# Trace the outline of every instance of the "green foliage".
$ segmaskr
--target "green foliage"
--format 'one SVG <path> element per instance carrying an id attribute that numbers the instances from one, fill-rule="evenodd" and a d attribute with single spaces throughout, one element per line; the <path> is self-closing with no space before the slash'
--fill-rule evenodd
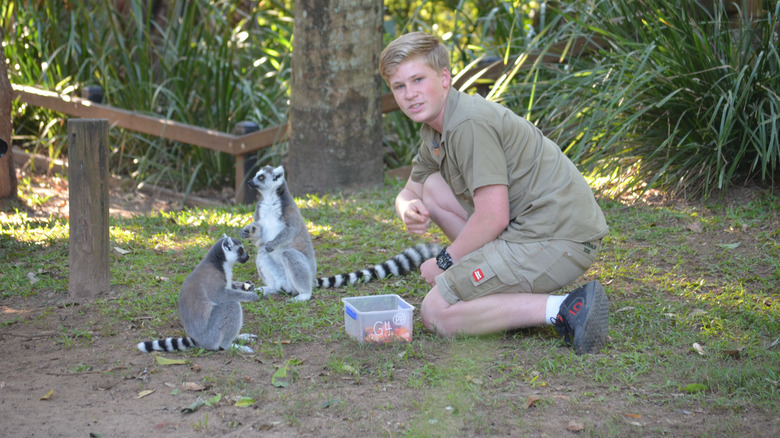
<path id="1" fill-rule="evenodd" d="M 148 2 L 136 0 L 125 2 L 126 8 L 117 10 L 111 2 L 70 1 L 66 4 L 53 0 L 32 3 L 14 0 L 0 8 L 5 55 L 10 61 L 11 83 L 36 86 L 68 94 L 87 85 L 100 85 L 105 91 L 104 103 L 123 109 L 165 117 L 181 122 L 229 133 L 237 123 L 248 119 L 263 128 L 280 125 L 286 121 L 287 83 L 289 79 L 292 25 L 292 12 L 283 2 L 197 1 Z M 221 187 L 232 182 L 234 159 L 226 154 L 113 128 L 110 137 L 112 170 L 118 173 L 133 174 L 137 180 L 157 183 L 182 190 L 207 186 Z M 15 139 L 23 141 L 26 149 L 57 157 L 65 152 L 65 124 L 62 116 L 43 109 L 17 105 L 14 111 Z M 274 159 L 274 151 L 259 152 L 260 163 Z"/>
<path id="2" fill-rule="evenodd" d="M 451 48 L 453 73 L 485 75 L 483 61 L 503 59 L 508 72 L 495 81 L 487 98 L 507 105 L 539 126 L 583 169 L 611 182 L 608 188 L 619 192 L 641 190 L 654 187 L 689 196 L 708 194 L 748 178 L 773 183 L 780 167 L 780 56 L 777 31 L 780 2 L 764 1 L 764 12 L 751 20 L 737 8 L 738 14 L 729 16 L 723 2 L 712 2 L 712 9 L 706 9 L 701 2 L 680 2 L 673 0 L 649 0 L 639 10 L 634 3 L 601 0 L 593 2 L 504 2 L 499 5 L 491 2 L 387 2 L 392 17 L 388 38 L 409 30 L 425 30 L 440 35 Z M 407 137 L 406 144 L 414 145 L 417 138 Z M 406 125 L 402 125 L 399 136 L 407 132 Z"/>
<path id="3" fill-rule="evenodd" d="M 426 30 L 441 36 L 451 50 L 453 71 L 458 75 L 477 72 L 474 84 L 494 83 L 487 98 L 503 103 L 541 127 L 584 170 L 611 182 L 609 189 L 632 191 L 656 187 L 688 195 L 707 194 L 747 178 L 774 182 L 780 161 L 780 52 L 777 47 L 780 2 L 764 1 L 764 12 L 751 21 L 743 14 L 729 16 L 720 1 L 710 11 L 697 2 L 681 3 L 675 0 L 648 0 L 640 10 L 630 3 L 601 0 L 593 2 L 493 2 L 481 0 L 399 1 L 385 1 L 385 42 L 408 30 Z M 255 121 L 262 128 L 284 124 L 287 114 L 293 12 L 291 2 L 177 1 L 159 3 L 130 0 L 124 10 L 116 10 L 110 2 L 54 1 L 29 2 L 12 0 L 0 7 L 0 29 L 13 83 L 38 86 L 67 94 L 93 83 L 103 87 L 107 104 L 226 132 L 243 120 Z M 233 184 L 233 158 L 225 154 L 112 128 L 112 169 L 148 181 L 184 190 Z M 64 154 L 64 118 L 48 110 L 19 105 L 14 108 L 15 139 L 29 149 L 55 157 Z M 385 115 L 386 163 L 390 168 L 408 164 L 417 148 L 417 126 L 398 112 Z M 509 70 L 496 81 L 483 78 L 485 65 L 501 59 Z M 260 163 L 276 162 L 284 152 L 284 144 L 258 154 Z M 590 43 L 591 50 L 579 50 L 584 43 Z"/>
<path id="4" fill-rule="evenodd" d="M 594 3 L 575 2 L 560 12 L 559 19 L 543 30 L 547 35 L 535 42 L 526 52 L 559 53 L 562 44 L 591 41 L 599 47 L 588 53 L 563 52 L 563 64 L 535 64 L 521 67 L 522 53 L 516 59 L 518 80 L 494 91 L 493 98 L 514 107 L 545 130 L 581 167 L 605 178 L 622 175 L 627 191 L 645 187 L 658 187 L 686 195 L 705 194 L 727 187 L 736 180 L 750 178 L 773 182 L 780 166 L 780 99 L 776 91 L 780 86 L 780 53 L 777 49 L 779 2 L 764 2 L 766 12 L 752 21 L 742 14 L 730 20 L 721 2 L 714 2 L 715 10 L 707 10 L 695 1 L 682 6 L 672 0 L 651 0 L 640 10 L 625 2 L 598 1 Z"/>

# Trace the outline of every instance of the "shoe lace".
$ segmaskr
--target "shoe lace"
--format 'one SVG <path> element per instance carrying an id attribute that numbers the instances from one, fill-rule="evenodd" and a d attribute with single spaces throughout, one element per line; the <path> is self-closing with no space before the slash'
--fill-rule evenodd
<path id="1" fill-rule="evenodd" d="M 564 337 L 565 342 L 570 343 L 571 341 L 571 336 L 574 331 L 567 318 L 563 317 L 559 314 L 556 318 L 551 317 L 550 320 L 555 329 L 557 334 Z"/>

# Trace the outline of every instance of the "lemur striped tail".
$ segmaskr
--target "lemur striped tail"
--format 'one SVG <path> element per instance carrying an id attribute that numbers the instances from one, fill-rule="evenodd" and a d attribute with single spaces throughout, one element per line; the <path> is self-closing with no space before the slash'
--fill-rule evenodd
<path id="1" fill-rule="evenodd" d="M 410 247 L 392 258 L 382 263 L 366 269 L 349 273 L 335 275 L 328 277 L 321 277 L 317 279 L 317 288 L 337 288 L 361 282 L 366 283 L 376 279 L 382 279 L 391 275 L 400 276 L 408 274 L 419 267 L 424 261 L 437 255 L 441 248 L 438 244 L 424 243 Z"/>
<path id="2" fill-rule="evenodd" d="M 170 337 L 160 340 L 146 341 L 138 343 L 137 347 L 140 351 L 149 353 L 153 351 L 163 351 L 167 352 L 174 351 L 181 351 L 196 346 L 195 341 L 189 337 L 174 338 Z"/>

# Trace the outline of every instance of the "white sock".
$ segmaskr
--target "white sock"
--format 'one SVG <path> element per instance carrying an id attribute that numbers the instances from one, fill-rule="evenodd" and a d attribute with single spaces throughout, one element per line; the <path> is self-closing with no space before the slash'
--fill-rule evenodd
<path id="1" fill-rule="evenodd" d="M 561 305 L 568 295 L 549 295 L 546 305 L 545 318 L 546 324 L 551 325 L 555 321 L 560 309 Z"/>

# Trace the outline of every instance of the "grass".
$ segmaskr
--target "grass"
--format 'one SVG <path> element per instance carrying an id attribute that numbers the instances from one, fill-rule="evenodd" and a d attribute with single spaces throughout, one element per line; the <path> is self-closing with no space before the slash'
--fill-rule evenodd
<path id="1" fill-rule="evenodd" d="M 317 290 L 311 302 L 294 304 L 278 298 L 245 304 L 245 332 L 257 334 L 255 366 L 270 371 L 292 358 L 301 359 L 300 384 L 283 391 L 272 391 L 258 381 L 245 381 L 238 370 L 226 376 L 183 374 L 181 379 L 208 383 L 212 395 L 224 394 L 217 406 L 234 409 L 228 397 L 247 396 L 257 400 L 263 411 L 278 414 L 286 428 L 305 428 L 312 414 L 326 412 L 368 435 L 442 436 L 503 434 L 510 430 L 532 433 L 549 427 L 562 431 L 557 419 L 561 412 L 585 412 L 585 435 L 614 436 L 637 433 L 638 422 L 651 434 L 718 436 L 736 431 L 759 436 L 740 419 L 747 414 L 757 425 L 776 425 L 780 412 L 780 231 L 780 204 L 776 195 L 757 191 L 750 199 L 733 202 L 713 198 L 708 204 L 626 205 L 613 200 L 600 200 L 611 229 L 597 263 L 586 274 L 587 279 L 598 278 L 605 284 L 611 300 L 610 342 L 600 355 L 578 356 L 562 345 L 548 326 L 489 336 L 443 339 L 425 332 L 416 313 L 413 343 L 377 347 L 356 345 L 344 332 L 341 296 L 396 292 L 418 307 L 427 289 L 418 275 L 340 290 Z M 131 251 L 127 254 L 111 253 L 112 295 L 79 308 L 80 314 L 101 316 L 79 326 L 61 325 L 53 341 L 67 351 L 80 351 L 101 340 L 113 340 L 130 355 L 133 341 L 182 332 L 176 309 L 179 286 L 213 240 L 223 233 L 234 236 L 251 217 L 251 206 L 221 208 L 200 208 L 111 221 L 112 245 Z M 297 200 L 314 239 L 321 274 L 352 270 L 384 259 L 418 240 L 404 233 L 392 207 L 397 182 L 384 188 L 352 195 L 310 196 Z M 40 324 L 60 311 L 52 307 L 36 319 L 4 312 L 22 302 L 65 302 L 67 297 L 67 221 L 56 218 L 36 218 L 16 211 L 0 214 L 0 256 L 5 263 L 0 275 L 0 330 L 12 330 L 21 324 Z M 241 362 L 244 356 L 237 352 L 213 353 L 195 350 L 181 355 L 196 361 L 214 358 Z M 252 262 L 236 267 L 237 279 L 256 279 Z M 210 420 L 192 419 L 195 428 L 219 428 L 213 412 Z M 106 368 L 81 357 L 75 369 Z M 696 415 L 707 417 L 705 422 L 678 423 Z M 426 238 L 444 242 L 437 231 Z M 540 396 L 530 407 L 525 406 L 531 395 Z M 690 230 L 693 223 L 703 224 L 700 232 Z M 27 274 L 31 272 L 40 280 L 33 284 Z M 674 416 L 676 426 L 662 420 Z"/>

